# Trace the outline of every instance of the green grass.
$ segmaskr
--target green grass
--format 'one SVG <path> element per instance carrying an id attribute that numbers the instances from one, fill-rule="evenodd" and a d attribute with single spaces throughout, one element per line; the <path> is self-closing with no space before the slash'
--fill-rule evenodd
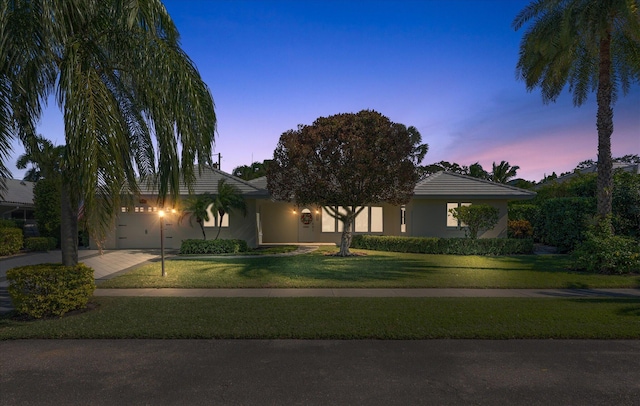
<path id="1" fill-rule="evenodd" d="M 354 250 L 367 255 L 345 258 L 323 255 L 336 249 L 326 248 L 309 254 L 294 256 L 277 257 L 194 259 L 177 259 L 166 261 L 167 277 L 161 278 L 161 266 L 159 262 L 143 266 L 125 274 L 99 284 L 100 288 L 301 288 L 486 288 L 621 288 L 640 287 L 640 275 L 617 276 L 572 272 L 568 270 L 569 257 L 560 255 L 542 255 L 495 257 L 415 254 Z"/>
<path id="2" fill-rule="evenodd" d="M 33 321 L 18 321 L 6 316 L 0 318 L 0 339 L 47 338 L 187 338 L 323 339 L 412 339 L 457 338 L 480 339 L 543 338 L 640 339 L 640 299 L 551 299 L 509 298 L 203 298 L 95 297 L 93 310 L 56 319 Z"/>

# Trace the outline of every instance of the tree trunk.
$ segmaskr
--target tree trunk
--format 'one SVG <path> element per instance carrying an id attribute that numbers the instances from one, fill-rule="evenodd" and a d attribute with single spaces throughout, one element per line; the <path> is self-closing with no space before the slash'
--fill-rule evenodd
<path id="1" fill-rule="evenodd" d="M 220 220 L 218 226 L 218 230 L 217 234 L 215 238 L 215 240 L 217 240 L 220 234 L 222 226 L 222 222 L 224 215 L 224 213 L 221 213 L 220 216 Z"/>
<path id="2" fill-rule="evenodd" d="M 346 257 L 351 255 L 349 248 L 352 240 L 352 228 L 354 221 L 355 215 L 354 213 L 350 213 L 342 217 L 343 225 L 343 230 L 341 239 L 340 248 L 338 255 L 342 257 Z"/>
<path id="3" fill-rule="evenodd" d="M 78 207 L 75 203 L 75 199 L 71 196 L 70 186 L 63 181 L 61 188 L 61 239 L 60 243 L 62 256 L 62 264 L 66 266 L 73 266 L 78 264 Z"/>
<path id="4" fill-rule="evenodd" d="M 202 219 L 198 219 L 197 221 L 201 229 L 203 236 L 203 240 L 206 240 L 206 234 Z"/>
<path id="5" fill-rule="evenodd" d="M 612 100 L 611 65 L 611 35 L 608 30 L 600 41 L 599 48 L 599 76 L 597 94 L 597 103 L 598 107 L 597 114 L 598 148 L 597 181 L 597 212 L 600 222 L 606 221 L 612 212 L 613 175 L 612 170 L 611 139 L 613 131 L 613 111 L 611 106 Z M 609 223 L 608 227 L 612 227 Z"/>

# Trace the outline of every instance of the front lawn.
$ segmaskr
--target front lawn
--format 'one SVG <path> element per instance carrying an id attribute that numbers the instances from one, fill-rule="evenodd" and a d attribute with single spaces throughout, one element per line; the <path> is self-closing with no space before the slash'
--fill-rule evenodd
<path id="1" fill-rule="evenodd" d="M 157 262 L 146 265 L 110 280 L 99 283 L 98 288 L 317 288 L 560 288 L 640 288 L 640 275 L 615 276 L 572 272 L 567 269 L 569 257 L 561 255 L 537 255 L 498 257 L 414 254 L 357 250 L 352 251 L 366 254 L 358 257 L 343 258 L 325 255 L 335 248 L 324 248 L 309 254 L 279 257 L 192 259 L 174 259 L 166 261 L 167 277 L 161 277 L 161 263 Z"/>
<path id="2" fill-rule="evenodd" d="M 445 338 L 488 339 L 534 338 L 575 339 L 640 339 L 640 299 L 542 299 L 520 298 L 203 298 L 97 297 L 93 299 L 95 309 L 61 318 L 35 321 L 18 321 L 6 316 L 0 317 L 0 339 L 48 338 L 104 338 L 155 338 L 159 339 L 182 338 L 302 339 L 422 339 Z"/>

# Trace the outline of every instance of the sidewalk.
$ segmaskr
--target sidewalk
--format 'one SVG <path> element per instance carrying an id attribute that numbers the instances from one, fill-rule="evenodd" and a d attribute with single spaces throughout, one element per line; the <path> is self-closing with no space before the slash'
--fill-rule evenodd
<path id="1" fill-rule="evenodd" d="M 427 288 L 423 289 L 409 288 L 385 289 L 331 288 L 263 288 L 190 289 L 168 288 L 146 288 L 142 289 L 96 289 L 93 296 L 111 296 L 130 297 L 134 296 L 147 297 L 269 297 L 273 298 L 300 297 L 440 297 L 478 297 L 527 298 L 604 298 L 640 298 L 640 289 L 482 289 L 460 288 Z"/>

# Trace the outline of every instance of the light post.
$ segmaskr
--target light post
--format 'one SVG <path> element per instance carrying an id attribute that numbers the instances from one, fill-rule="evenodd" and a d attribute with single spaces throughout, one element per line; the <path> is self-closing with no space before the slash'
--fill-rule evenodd
<path id="1" fill-rule="evenodd" d="M 160 228 L 161 248 L 161 259 L 162 277 L 166 277 L 165 266 L 164 245 L 164 217 L 165 213 L 163 209 L 159 211 L 160 224 Z"/>

